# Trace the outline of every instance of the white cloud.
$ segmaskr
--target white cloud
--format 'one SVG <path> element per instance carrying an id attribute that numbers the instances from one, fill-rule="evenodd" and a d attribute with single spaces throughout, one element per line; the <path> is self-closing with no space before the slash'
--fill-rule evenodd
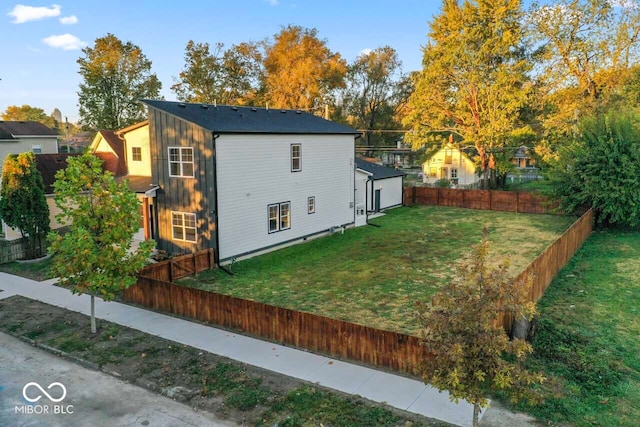
<path id="1" fill-rule="evenodd" d="M 57 35 L 53 35 L 45 38 L 41 41 L 46 44 L 54 48 L 60 48 L 64 50 L 78 50 L 86 46 L 88 44 L 82 41 L 77 37 L 71 34 L 67 34 Z"/>
<path id="2" fill-rule="evenodd" d="M 372 53 L 373 50 L 369 48 L 366 48 L 361 50 L 358 56 L 367 56 Z"/>
<path id="3" fill-rule="evenodd" d="M 35 7 L 18 4 L 19 5 L 14 6 L 13 10 L 8 13 L 8 16 L 12 16 L 14 18 L 13 23 L 18 24 L 32 21 L 36 21 L 48 18 L 59 16 L 61 12 L 61 6 L 55 4 L 50 7 Z"/>
<path id="4" fill-rule="evenodd" d="M 78 18 L 74 15 L 70 15 L 72 16 L 63 17 L 59 18 L 60 23 L 64 25 L 70 25 L 75 24 L 78 22 Z"/>
<path id="5" fill-rule="evenodd" d="M 279 1 L 277 0 L 265 0 L 269 5 L 273 6 L 277 6 L 279 3 Z"/>

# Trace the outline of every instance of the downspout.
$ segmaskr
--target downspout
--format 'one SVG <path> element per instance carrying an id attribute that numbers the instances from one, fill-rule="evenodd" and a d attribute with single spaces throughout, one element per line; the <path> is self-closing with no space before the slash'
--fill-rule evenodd
<path id="1" fill-rule="evenodd" d="M 354 136 L 354 146 L 353 151 L 354 149 L 353 166 L 353 199 L 354 203 L 353 212 L 353 223 L 355 228 L 356 222 L 356 212 L 357 208 L 356 197 L 356 172 L 357 168 L 356 157 L 356 147 L 355 141 L 361 137 L 361 133 L 356 133 Z M 366 202 L 366 194 L 365 195 L 365 204 Z M 366 187 L 364 192 L 366 193 Z"/>
<path id="2" fill-rule="evenodd" d="M 209 212 L 213 215 L 214 221 L 215 243 L 216 249 L 214 253 L 214 263 L 219 266 L 220 252 L 218 218 L 219 205 L 218 204 L 217 162 L 216 141 L 220 134 L 216 135 L 213 131 L 212 134 L 212 142 L 213 164 L 213 178 L 214 196 L 215 210 Z"/>

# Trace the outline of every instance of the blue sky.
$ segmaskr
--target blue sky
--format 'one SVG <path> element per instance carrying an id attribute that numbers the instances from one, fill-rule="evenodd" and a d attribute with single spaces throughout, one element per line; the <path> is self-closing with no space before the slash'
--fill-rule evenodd
<path id="1" fill-rule="evenodd" d="M 122 40 L 136 43 L 153 63 L 152 68 L 163 84 L 162 94 L 169 100 L 176 99 L 170 88 L 184 64 L 184 49 L 188 41 L 215 43 L 222 42 L 227 47 L 239 42 L 260 40 L 274 35 L 284 26 L 291 24 L 317 29 L 320 37 L 327 40 L 329 48 L 351 61 L 363 50 L 389 45 L 397 50 L 406 71 L 419 70 L 421 62 L 421 46 L 425 44 L 429 21 L 439 10 L 441 2 L 437 0 L 357 0 L 353 1 L 257 0 L 232 1 L 208 0 L 156 1 L 136 0 L 122 1 L 53 0 L 47 1 L 2 2 L 0 21 L 0 48 L 3 54 L 3 66 L 0 71 L 0 112 L 10 105 L 29 105 L 41 108 L 48 114 L 56 107 L 74 123 L 77 119 L 77 94 L 80 78 L 76 61 L 82 55 L 81 48 L 87 45 L 92 46 L 96 38 L 112 33 Z"/>

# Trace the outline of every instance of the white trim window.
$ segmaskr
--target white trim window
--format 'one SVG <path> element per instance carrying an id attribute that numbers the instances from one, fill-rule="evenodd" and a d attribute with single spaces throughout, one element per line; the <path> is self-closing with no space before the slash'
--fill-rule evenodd
<path id="1" fill-rule="evenodd" d="M 282 203 L 272 204 L 268 205 L 268 232 L 269 234 L 289 229 L 291 228 L 291 202 L 280 202 Z"/>
<path id="2" fill-rule="evenodd" d="M 312 196 L 308 197 L 308 214 L 314 214 L 316 209 L 315 196 Z"/>
<path id="3" fill-rule="evenodd" d="M 172 239 L 178 241 L 197 242 L 197 223 L 196 214 L 192 213 L 175 212 L 171 212 L 172 222 Z"/>
<path id="4" fill-rule="evenodd" d="M 452 168 L 451 171 L 451 178 L 453 179 L 457 179 L 458 177 L 458 169 L 456 168 Z"/>
<path id="5" fill-rule="evenodd" d="M 40 144 L 33 144 L 31 145 L 32 149 L 32 152 L 35 154 L 41 154 L 42 152 L 42 145 Z"/>
<path id="6" fill-rule="evenodd" d="M 194 156 L 192 147 L 168 147 L 169 161 L 169 177 L 194 177 Z"/>
<path id="7" fill-rule="evenodd" d="M 141 147 L 132 147 L 132 161 L 142 161 L 142 154 Z"/>
<path id="8" fill-rule="evenodd" d="M 301 171 L 301 144 L 291 144 L 291 172 L 297 172 Z"/>

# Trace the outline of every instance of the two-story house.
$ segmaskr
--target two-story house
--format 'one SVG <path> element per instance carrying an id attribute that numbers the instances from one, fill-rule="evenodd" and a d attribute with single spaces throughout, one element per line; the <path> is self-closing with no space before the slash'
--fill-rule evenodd
<path id="1" fill-rule="evenodd" d="M 355 138 L 358 132 L 351 128 L 301 111 L 260 108 L 221 106 L 150 100 L 142 100 L 149 108 L 149 125 L 152 180 L 158 187 L 155 202 L 157 214 L 157 247 L 170 253 L 191 252 L 214 247 L 217 261 L 222 263 L 318 236 L 340 227 L 351 226 L 355 221 L 354 177 L 355 171 Z"/>
<path id="2" fill-rule="evenodd" d="M 1 172 L 4 161 L 8 154 L 17 154 L 30 151 L 36 154 L 53 154 L 58 153 L 58 134 L 56 130 L 52 129 L 41 123 L 32 121 L 0 121 L 0 172 Z M 19 232 L 9 227 L 2 222 L 0 228 L 0 237 L 8 240 L 12 240 L 20 238 Z"/>

